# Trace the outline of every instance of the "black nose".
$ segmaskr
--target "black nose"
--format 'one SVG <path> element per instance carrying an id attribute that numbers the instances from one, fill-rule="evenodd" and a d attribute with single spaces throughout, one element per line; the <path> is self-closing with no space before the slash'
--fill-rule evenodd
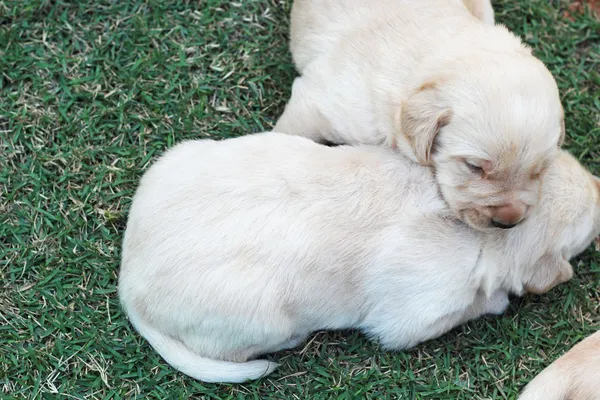
<path id="1" fill-rule="evenodd" d="M 504 224 L 499 222 L 492 219 L 492 225 L 497 228 L 506 229 L 510 229 L 516 226 L 519 223 L 511 224 Z"/>

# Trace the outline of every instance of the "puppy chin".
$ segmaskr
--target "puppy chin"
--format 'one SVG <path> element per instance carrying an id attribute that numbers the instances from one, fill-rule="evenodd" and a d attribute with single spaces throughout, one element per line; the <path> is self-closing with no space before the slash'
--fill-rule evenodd
<path id="1" fill-rule="evenodd" d="M 460 211 L 460 217 L 467 225 L 476 230 L 481 231 L 489 231 L 495 229 L 493 225 L 490 217 L 482 213 L 476 209 L 467 209 Z"/>

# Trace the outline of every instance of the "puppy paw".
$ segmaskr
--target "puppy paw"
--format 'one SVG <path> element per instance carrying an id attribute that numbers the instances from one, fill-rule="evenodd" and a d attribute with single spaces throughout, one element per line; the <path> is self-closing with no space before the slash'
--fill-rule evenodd
<path id="1" fill-rule="evenodd" d="M 504 313 L 508 306 L 510 302 L 509 300 L 508 293 L 502 290 L 498 290 L 492 294 L 487 300 L 486 308 L 485 309 L 487 314 L 500 315 Z"/>

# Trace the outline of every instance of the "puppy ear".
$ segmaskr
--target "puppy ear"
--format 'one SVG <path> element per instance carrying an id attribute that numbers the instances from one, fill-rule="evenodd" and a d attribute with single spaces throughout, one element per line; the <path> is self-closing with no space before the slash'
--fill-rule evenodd
<path id="1" fill-rule="evenodd" d="M 537 294 L 542 294 L 548 291 L 554 287 L 569 280 L 573 275 L 573 269 L 570 263 L 565 258 L 560 255 L 554 255 L 546 253 L 532 266 L 533 274 L 529 280 L 525 284 L 525 290 L 530 293 Z"/>
<path id="2" fill-rule="evenodd" d="M 407 100 L 402 103 L 399 119 L 400 131 L 406 137 L 412 148 L 419 163 L 423 165 L 431 165 L 431 154 L 435 138 L 440 129 L 449 123 L 452 116 L 452 110 L 442 106 L 442 102 L 439 95 L 436 82 L 429 82 L 424 84 Z"/>

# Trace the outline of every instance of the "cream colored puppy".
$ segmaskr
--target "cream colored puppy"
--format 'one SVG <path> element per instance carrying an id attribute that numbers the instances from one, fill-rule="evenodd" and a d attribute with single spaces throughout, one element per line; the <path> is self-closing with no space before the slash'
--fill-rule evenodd
<path id="1" fill-rule="evenodd" d="M 300 76 L 294 81 L 291 97 L 274 130 L 307 137 L 318 142 L 385 145 L 398 148 L 402 153 L 423 165 L 433 166 L 444 198 L 454 213 L 475 229 L 486 230 L 492 227 L 511 228 L 528 216 L 539 195 L 539 176 L 556 155 L 564 136 L 563 112 L 556 83 L 547 69 L 520 40 L 503 27 L 483 23 L 472 15 L 461 0 L 294 0 L 291 18 L 291 51 Z"/>
<path id="2" fill-rule="evenodd" d="M 548 367 L 528 385 L 518 400 L 600 400 L 600 332 L 597 332 L 572 348 L 572 349 Z"/>
<path id="3" fill-rule="evenodd" d="M 584 250 L 600 229 L 598 181 L 564 152 L 545 174 L 541 203 L 529 219 L 515 229 L 478 232 L 452 218 L 429 168 L 420 166 L 381 146 L 327 147 L 300 137 L 277 133 L 263 133 L 218 142 L 206 140 L 185 142 L 171 149 L 146 172 L 134 197 L 125 234 L 118 290 L 121 302 L 133 325 L 170 365 L 186 374 L 203 381 L 240 382 L 269 374 L 278 364 L 265 360 L 252 360 L 263 354 L 297 346 L 316 330 L 356 328 L 378 341 L 387 349 L 404 349 L 440 335 L 459 324 L 486 313 L 502 313 L 508 303 L 507 293 L 543 292 L 573 276 L 568 259 Z"/>

